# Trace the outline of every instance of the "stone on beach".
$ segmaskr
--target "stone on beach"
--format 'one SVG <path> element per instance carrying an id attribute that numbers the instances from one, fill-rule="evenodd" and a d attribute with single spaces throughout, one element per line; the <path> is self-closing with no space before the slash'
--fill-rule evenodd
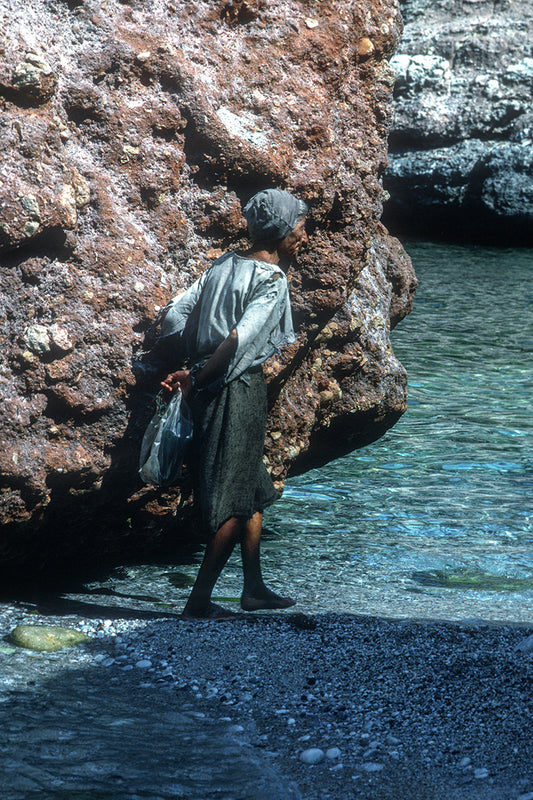
<path id="1" fill-rule="evenodd" d="M 520 652 L 527 653 L 533 653 L 533 634 L 517 644 L 515 650 Z"/>
<path id="2" fill-rule="evenodd" d="M 11 641 L 17 646 L 28 649 L 38 651 L 55 651 L 76 646 L 88 642 L 90 637 L 78 630 L 56 626 L 38 625 L 19 625 L 12 632 L 10 636 Z"/>
<path id="3" fill-rule="evenodd" d="M 317 764 L 323 761 L 325 757 L 324 751 L 318 748 L 310 748 L 303 751 L 300 755 L 300 759 L 305 763 L 311 765 Z"/>
<path id="4" fill-rule="evenodd" d="M 148 659 L 142 659 L 138 661 L 137 661 L 135 665 L 137 668 L 142 669 L 147 669 L 151 667 L 152 666 L 152 662 Z"/>
<path id="5" fill-rule="evenodd" d="M 476 768 L 474 771 L 474 778 L 477 779 L 484 779 L 488 777 L 489 773 L 488 769 L 484 768 Z"/>
<path id="6" fill-rule="evenodd" d="M 376 762 L 368 762 L 362 765 L 363 770 L 368 773 L 381 772 L 384 768 L 384 764 Z"/>

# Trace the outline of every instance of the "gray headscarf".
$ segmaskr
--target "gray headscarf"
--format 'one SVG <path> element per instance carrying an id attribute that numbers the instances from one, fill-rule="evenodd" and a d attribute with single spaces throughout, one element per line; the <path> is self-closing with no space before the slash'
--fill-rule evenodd
<path id="1" fill-rule="evenodd" d="M 294 229 L 298 221 L 307 214 L 308 208 L 306 204 L 286 191 L 277 189 L 268 189 L 258 193 L 252 197 L 243 210 L 247 220 L 249 234 L 253 241 L 276 241 L 284 238 Z"/>

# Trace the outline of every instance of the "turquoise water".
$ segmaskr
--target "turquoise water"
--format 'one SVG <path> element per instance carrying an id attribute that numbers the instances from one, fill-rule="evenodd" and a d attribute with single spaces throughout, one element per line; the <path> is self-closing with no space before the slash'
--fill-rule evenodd
<path id="1" fill-rule="evenodd" d="M 393 350 L 409 372 L 409 409 L 400 422 L 379 442 L 289 482 L 283 500 L 269 512 L 268 525 L 276 532 L 266 544 L 266 552 L 285 576 L 293 574 L 307 600 L 317 607 L 400 616 L 533 620 L 532 418 L 533 378 L 532 252 L 414 243 L 407 246 L 420 282 L 413 312 L 392 334 Z"/>
<path id="2" fill-rule="evenodd" d="M 393 349 L 410 374 L 408 412 L 381 441 L 288 482 L 284 496 L 265 515 L 264 573 L 272 587 L 298 597 L 300 611 L 335 611 L 395 617 L 498 620 L 533 622 L 532 424 L 533 370 L 532 282 L 533 252 L 414 243 L 407 246 L 420 281 L 413 312 L 392 334 Z M 169 608 L 181 609 L 202 555 L 197 551 L 186 563 L 126 568 L 111 580 L 115 591 L 149 596 Z M 231 608 L 241 592 L 240 560 L 235 553 L 217 587 L 216 596 Z"/>

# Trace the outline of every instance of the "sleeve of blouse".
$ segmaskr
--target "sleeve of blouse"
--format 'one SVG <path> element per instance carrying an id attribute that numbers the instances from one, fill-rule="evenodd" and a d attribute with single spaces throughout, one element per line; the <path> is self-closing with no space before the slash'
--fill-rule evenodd
<path id="1" fill-rule="evenodd" d="M 175 297 L 168 303 L 161 327 L 161 337 L 163 338 L 182 332 L 189 316 L 199 300 L 204 282 L 205 272 L 201 277 L 186 290 Z"/>

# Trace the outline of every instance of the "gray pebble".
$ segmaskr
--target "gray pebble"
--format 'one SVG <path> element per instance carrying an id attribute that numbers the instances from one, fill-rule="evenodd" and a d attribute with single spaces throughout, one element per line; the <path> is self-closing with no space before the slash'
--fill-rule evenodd
<path id="1" fill-rule="evenodd" d="M 147 669 L 151 667 L 153 663 L 149 660 L 147 659 L 143 659 L 136 662 L 135 666 L 140 669 Z"/>
<path id="2" fill-rule="evenodd" d="M 320 749 L 316 748 L 310 748 L 300 753 L 300 759 L 305 763 L 311 765 L 319 763 L 323 761 L 325 757 L 324 751 Z"/>
<path id="3" fill-rule="evenodd" d="M 337 747 L 331 747 L 333 748 L 329 748 L 326 752 L 326 757 L 329 759 L 333 760 L 338 759 L 341 755 L 341 750 Z"/>
<path id="4" fill-rule="evenodd" d="M 477 779 L 484 779 L 488 777 L 489 775 L 489 770 L 485 768 L 478 768 L 474 770 L 474 777 Z"/>
<path id="5" fill-rule="evenodd" d="M 525 653 L 533 653 L 533 634 L 518 643 L 514 649 L 517 651 Z"/>
<path id="6" fill-rule="evenodd" d="M 384 768 L 384 764 L 376 762 L 369 762 L 362 765 L 363 770 L 369 773 L 372 773 L 382 771 Z"/>

